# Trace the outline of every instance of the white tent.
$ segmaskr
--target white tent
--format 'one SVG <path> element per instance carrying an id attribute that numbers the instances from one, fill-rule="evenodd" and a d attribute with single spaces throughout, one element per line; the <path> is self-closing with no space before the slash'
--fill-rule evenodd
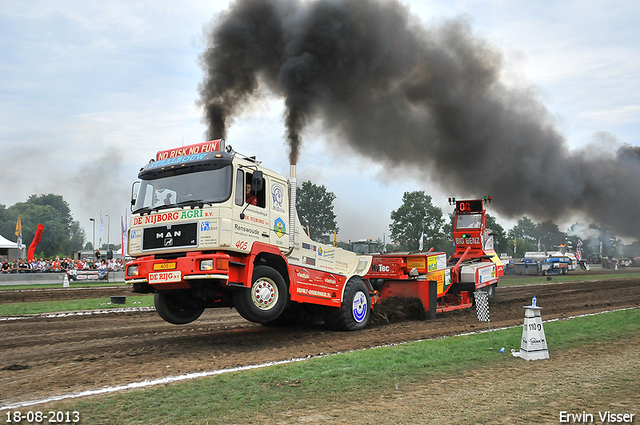
<path id="1" fill-rule="evenodd" d="M 0 249 L 17 249 L 17 242 L 12 242 L 0 235 Z"/>

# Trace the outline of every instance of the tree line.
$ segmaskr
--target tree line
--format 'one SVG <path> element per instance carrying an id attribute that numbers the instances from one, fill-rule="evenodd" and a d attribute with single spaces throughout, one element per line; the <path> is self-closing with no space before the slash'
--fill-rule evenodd
<path id="1" fill-rule="evenodd" d="M 515 226 L 507 231 L 491 215 L 487 213 L 487 228 L 493 231 L 495 248 L 498 253 L 507 253 L 514 257 L 522 257 L 526 251 L 555 250 L 558 245 L 569 244 L 575 249 L 580 239 L 585 259 L 590 255 L 600 255 L 608 257 L 621 257 L 640 256 L 640 245 L 637 241 L 630 245 L 624 245 L 610 228 L 593 224 L 586 226 L 576 222 L 564 233 L 551 221 L 537 223 L 527 217 L 520 218 Z M 37 257 L 71 256 L 82 249 L 93 249 L 91 242 L 86 242 L 86 234 L 79 222 L 73 219 L 69 205 L 60 194 L 32 195 L 24 202 L 20 202 L 8 207 L 0 203 L 0 234 L 10 240 L 15 241 L 16 222 L 21 218 L 23 243 L 28 247 L 34 237 L 38 223 L 44 225 L 44 231 L 36 252 Z M 453 250 L 453 213 L 445 215 L 440 207 L 433 205 L 432 198 L 423 191 L 404 192 L 401 205 L 391 212 L 390 239 L 394 242 L 386 246 L 386 251 L 419 251 L 421 237 L 424 250 L 431 248 L 451 254 Z M 339 231 L 333 205 L 336 196 L 324 186 L 307 181 L 298 188 L 296 204 L 301 224 L 315 241 L 328 243 L 332 241 L 334 232 Z M 121 246 L 112 244 L 108 247 L 104 243 L 101 249 L 117 250 Z"/>
<path id="2" fill-rule="evenodd" d="M 36 249 L 36 256 L 41 257 L 68 256 L 75 251 L 83 248 L 86 236 L 78 221 L 73 220 L 69 206 L 62 196 L 53 194 L 31 195 L 26 202 L 20 202 L 8 207 L 0 203 L 0 234 L 12 241 L 16 241 L 15 231 L 18 220 L 20 217 L 22 228 L 22 243 L 28 248 L 34 237 L 38 224 L 42 224 L 44 228 L 41 240 Z"/>
<path id="3" fill-rule="evenodd" d="M 522 258 L 525 252 L 536 251 L 556 251 L 560 245 L 567 245 L 575 249 L 581 240 L 583 256 L 588 259 L 590 255 L 609 257 L 627 257 L 640 255 L 640 245 L 637 241 L 630 245 L 624 245 L 621 239 L 617 238 L 612 229 L 594 224 L 587 226 L 575 222 L 565 233 L 551 221 L 537 223 L 524 215 L 510 230 L 506 230 L 487 212 L 487 228 L 493 232 L 495 250 L 499 253 L 506 253 L 515 258 Z M 387 252 L 418 251 L 422 240 L 423 249 L 427 250 L 432 247 L 437 251 L 453 254 L 453 213 L 445 215 L 440 207 L 433 205 L 432 198 L 423 191 L 404 192 L 401 205 L 391 212 L 390 238 L 393 242 L 385 247 Z M 319 242 L 329 243 L 337 227 L 336 216 L 333 212 L 333 202 L 337 197 L 324 186 L 319 186 L 307 181 L 298 188 L 296 203 L 300 221 L 313 239 Z M 347 247 L 348 243 L 340 242 L 340 246 Z"/>
<path id="4" fill-rule="evenodd" d="M 34 238 L 38 224 L 42 224 L 44 229 L 41 240 L 36 249 L 36 257 L 52 258 L 57 256 L 64 257 L 73 257 L 73 254 L 83 249 L 93 249 L 92 242 L 86 242 L 86 233 L 78 221 L 73 219 L 69 205 L 61 195 L 53 194 L 32 195 L 24 202 L 17 203 L 7 208 L 4 204 L 0 204 L 0 234 L 11 241 L 18 241 L 15 233 L 18 220 L 20 218 L 22 230 L 22 243 L 28 248 Z M 107 248 L 117 250 L 121 246 L 112 244 Z M 101 249 L 107 249 L 106 243 Z"/>

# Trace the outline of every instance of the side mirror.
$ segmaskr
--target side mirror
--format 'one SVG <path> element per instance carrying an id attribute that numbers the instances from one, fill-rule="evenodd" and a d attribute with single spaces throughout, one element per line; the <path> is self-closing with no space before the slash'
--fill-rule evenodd
<path id="1" fill-rule="evenodd" d="M 252 179 L 251 186 L 253 192 L 256 193 L 261 190 L 262 190 L 263 186 L 263 172 L 261 171 L 254 171 L 252 175 Z"/>
<path id="2" fill-rule="evenodd" d="M 131 210 L 133 210 L 133 206 L 135 205 L 138 196 L 141 183 L 140 181 L 135 181 L 132 186 L 131 199 Z"/>

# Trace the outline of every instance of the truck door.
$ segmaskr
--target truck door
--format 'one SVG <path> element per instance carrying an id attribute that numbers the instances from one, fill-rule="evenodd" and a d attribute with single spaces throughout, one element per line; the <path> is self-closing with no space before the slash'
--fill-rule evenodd
<path id="1" fill-rule="evenodd" d="M 252 187 L 253 174 L 252 170 L 238 168 L 236 172 L 233 219 L 234 221 L 233 227 L 232 246 L 233 247 L 245 252 L 249 252 L 254 242 L 270 243 L 270 237 L 269 230 L 270 226 L 269 213 L 267 206 L 267 186 L 265 180 L 266 176 L 261 177 L 262 181 L 261 187 L 257 190 Z"/>
<path id="2" fill-rule="evenodd" d="M 268 200 L 270 219 L 270 244 L 286 249 L 289 247 L 289 223 L 288 219 L 289 199 L 286 181 L 274 178 L 270 176 L 267 180 Z"/>

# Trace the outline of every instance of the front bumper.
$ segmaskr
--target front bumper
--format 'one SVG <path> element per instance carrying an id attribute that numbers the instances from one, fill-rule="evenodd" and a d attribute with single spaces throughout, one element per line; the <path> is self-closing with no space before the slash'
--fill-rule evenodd
<path id="1" fill-rule="evenodd" d="M 195 253 L 189 253 L 185 256 L 173 259 L 164 259 L 153 256 L 140 257 L 126 264 L 125 281 L 135 285 L 148 284 L 159 290 L 174 289 L 187 289 L 191 287 L 190 281 L 213 279 L 227 283 L 229 279 L 229 268 L 230 256 L 225 253 L 215 253 L 205 254 L 199 252 Z"/>

